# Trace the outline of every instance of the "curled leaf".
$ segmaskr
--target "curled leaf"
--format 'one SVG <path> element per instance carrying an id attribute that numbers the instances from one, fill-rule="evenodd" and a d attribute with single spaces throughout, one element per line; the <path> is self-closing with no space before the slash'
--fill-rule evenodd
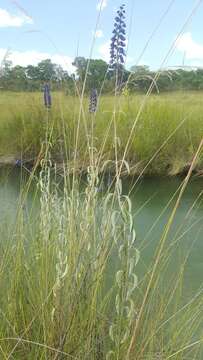
<path id="1" fill-rule="evenodd" d="M 61 279 L 64 279 L 68 272 L 68 266 L 67 264 L 64 271 L 61 275 Z"/>
<path id="2" fill-rule="evenodd" d="M 105 213 L 107 209 L 109 203 L 113 197 L 113 193 L 109 193 L 106 197 L 104 202 L 104 206 L 103 206 Z"/>
<path id="3" fill-rule="evenodd" d="M 116 183 L 116 188 L 118 195 L 121 195 L 122 193 L 122 183 L 121 179 L 118 179 Z"/>
<path id="4" fill-rule="evenodd" d="M 130 297 L 135 289 L 138 285 L 138 277 L 134 274 L 130 275 L 133 277 L 133 282 L 129 284 L 127 295 L 127 299 L 130 299 Z"/>
<path id="5" fill-rule="evenodd" d="M 53 308 L 51 314 L 51 321 L 54 322 L 55 310 L 55 308 Z"/>
<path id="6" fill-rule="evenodd" d="M 114 360 L 115 358 L 115 353 L 113 351 L 109 351 L 106 356 L 106 360 Z"/>
<path id="7" fill-rule="evenodd" d="M 130 335 L 130 332 L 129 327 L 125 332 L 121 340 L 121 344 L 123 344 L 128 340 Z"/>
<path id="8" fill-rule="evenodd" d="M 134 317 L 135 312 L 135 308 L 134 303 L 132 299 L 129 299 L 129 306 L 126 306 L 126 315 L 128 319 L 133 319 Z"/>
<path id="9" fill-rule="evenodd" d="M 138 263 L 140 259 L 140 251 L 137 249 L 135 249 L 135 254 L 134 258 L 135 262 L 134 266 L 136 266 Z"/>
<path id="10" fill-rule="evenodd" d="M 131 245 L 134 244 L 134 243 L 136 239 L 136 233 L 134 229 L 132 229 L 131 240 Z"/>
<path id="11" fill-rule="evenodd" d="M 123 254 L 125 247 L 123 243 L 119 248 L 118 252 L 120 260 L 121 259 L 122 259 Z"/>
<path id="12" fill-rule="evenodd" d="M 120 308 L 121 304 L 119 293 L 118 295 L 117 293 L 115 302 L 116 310 L 116 311 L 119 316 L 120 312 Z"/>
<path id="13" fill-rule="evenodd" d="M 115 337 L 114 333 L 115 329 L 115 325 L 113 324 L 112 324 L 109 329 L 109 335 L 113 343 L 115 341 Z"/>
<path id="14" fill-rule="evenodd" d="M 120 287 L 121 289 L 122 285 L 124 274 L 123 270 L 119 270 L 116 274 L 116 281 L 118 285 L 119 289 Z"/>
<path id="15" fill-rule="evenodd" d="M 131 275 L 133 271 L 135 262 L 134 263 L 134 258 L 131 258 L 129 261 L 129 275 Z"/>

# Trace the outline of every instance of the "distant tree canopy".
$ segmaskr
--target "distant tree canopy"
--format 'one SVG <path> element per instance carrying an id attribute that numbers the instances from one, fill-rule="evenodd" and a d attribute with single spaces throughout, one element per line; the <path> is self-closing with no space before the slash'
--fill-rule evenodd
<path id="1" fill-rule="evenodd" d="M 153 86 L 153 92 L 159 92 L 181 90 L 203 90 L 203 69 L 181 69 L 183 68 L 172 70 L 163 70 L 158 73 L 158 76 L 156 80 L 156 72 L 151 70 L 146 66 L 133 66 L 131 69 L 131 74 L 129 82 L 129 86 L 132 91 L 146 92 L 152 84 Z"/>
<path id="2" fill-rule="evenodd" d="M 59 65 L 52 63 L 50 59 L 43 60 L 36 65 L 29 65 L 25 67 L 18 65 L 14 67 L 10 61 L 4 61 L 0 69 L 0 89 L 14 91 L 37 91 L 41 90 L 42 86 L 45 81 L 50 81 L 53 90 L 58 90 L 63 89 L 67 94 L 75 94 L 75 83 L 81 91 L 84 81 L 86 81 L 85 90 L 88 94 L 95 87 L 98 91 L 102 88 L 102 93 L 113 93 L 115 88 L 115 75 L 114 71 L 110 71 L 107 63 L 101 59 L 87 59 L 83 57 L 76 57 L 73 63 L 76 69 L 74 74 L 70 74 Z M 145 93 L 151 85 L 153 92 L 158 92 L 181 90 L 203 90 L 203 69 L 181 69 L 161 71 L 156 80 L 156 72 L 151 70 L 148 66 L 132 66 L 130 70 L 126 70 L 123 64 L 119 70 L 122 81 L 123 88 L 127 81 L 127 87 L 130 92 L 140 92 Z"/>
<path id="3" fill-rule="evenodd" d="M 95 88 L 99 89 L 101 87 L 104 80 L 107 74 L 108 66 L 108 64 L 104 61 L 100 59 L 99 60 L 95 59 L 86 59 L 83 57 L 76 57 L 73 63 L 73 64 L 76 68 L 76 72 L 78 80 L 78 82 L 80 82 L 81 86 L 84 82 L 84 81 L 86 77 L 86 86 L 88 89 Z"/>
<path id="4" fill-rule="evenodd" d="M 12 66 L 12 63 L 9 61 L 5 61 L 1 67 L 0 76 L 0 85 L 1 89 L 7 90 L 20 91 L 39 91 L 45 81 L 49 81 L 53 84 L 53 89 L 58 89 L 62 86 L 68 86 L 73 88 L 73 84 L 72 77 L 59 65 L 52 63 L 50 59 L 46 59 L 38 63 L 36 66 L 32 65 L 28 65 L 27 67 L 18 66 Z"/>

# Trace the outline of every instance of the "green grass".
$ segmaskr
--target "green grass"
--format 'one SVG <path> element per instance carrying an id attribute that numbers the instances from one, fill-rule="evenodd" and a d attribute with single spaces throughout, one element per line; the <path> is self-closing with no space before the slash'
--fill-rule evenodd
<path id="1" fill-rule="evenodd" d="M 145 98 L 138 95 L 121 96 L 116 105 L 115 120 L 113 113 L 115 106 L 115 98 L 106 96 L 101 98 L 97 114 L 93 120 L 94 126 L 93 134 L 94 138 L 94 146 L 97 150 L 101 168 L 106 160 L 115 160 L 115 123 L 116 125 L 116 151 L 118 160 L 122 160 L 125 152 L 125 160 L 129 163 L 132 173 L 137 174 L 143 173 L 157 175 L 174 175 L 184 172 L 189 166 L 203 134 L 203 109 L 201 93 L 184 93 L 180 92 L 163 95 L 153 95 L 148 98 L 141 112 L 139 112 Z M 51 136 L 52 147 L 51 151 L 52 159 L 62 163 L 67 154 L 70 163 L 76 156 L 78 168 L 87 170 L 90 144 L 88 142 L 91 136 L 92 119 L 88 112 L 88 100 L 84 99 L 81 107 L 78 98 L 65 96 L 61 93 L 53 93 L 53 107 L 48 116 L 42 104 L 42 94 L 28 93 L 1 93 L 0 98 L 1 113 L 0 118 L 0 156 L 3 157 L 12 155 L 16 158 L 36 158 L 41 150 L 41 146 L 44 141 L 47 123 L 47 115 L 49 119 L 49 124 L 53 129 Z M 201 171 L 203 167 L 203 157 L 201 152 L 196 165 L 196 170 Z M 75 145 L 78 132 L 78 139 L 77 154 L 75 154 Z"/>

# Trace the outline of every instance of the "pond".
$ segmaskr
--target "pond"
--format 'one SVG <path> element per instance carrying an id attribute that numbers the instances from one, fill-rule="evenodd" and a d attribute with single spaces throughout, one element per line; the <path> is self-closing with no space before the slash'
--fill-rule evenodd
<path id="1" fill-rule="evenodd" d="M 191 179 L 191 180 L 184 194 L 176 213 L 173 223 L 169 232 L 167 242 L 168 246 L 175 244 L 171 263 L 169 267 L 172 274 L 181 269 L 177 265 L 181 265 L 187 256 L 184 278 L 184 295 L 190 298 L 202 286 L 203 252 L 203 200 L 202 194 L 203 186 L 203 179 Z M 153 260 L 154 252 L 159 242 L 177 199 L 178 190 L 182 183 L 183 179 L 177 178 L 148 178 L 141 181 L 134 189 L 131 193 L 131 198 L 134 209 L 134 215 L 137 238 L 142 255 L 141 260 L 143 259 L 146 266 Z M 128 182 L 126 190 L 132 187 L 132 184 Z"/>

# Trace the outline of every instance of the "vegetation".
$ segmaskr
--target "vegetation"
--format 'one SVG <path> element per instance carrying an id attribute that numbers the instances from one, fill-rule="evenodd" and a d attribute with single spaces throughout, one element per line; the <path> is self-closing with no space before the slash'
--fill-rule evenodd
<path id="1" fill-rule="evenodd" d="M 133 221 L 133 212 L 130 199 L 122 190 L 122 182 L 117 174 L 111 185 L 105 186 L 101 197 L 98 187 L 104 180 L 99 174 L 97 152 L 90 148 L 87 178 L 83 186 L 74 167 L 72 177 L 64 166 L 61 186 L 56 171 L 51 169 L 50 154 L 52 150 L 52 125 L 45 130 L 44 149 L 39 177 L 35 167 L 30 176 L 21 183 L 21 190 L 15 224 L 5 220 L 0 224 L 1 236 L 1 288 L 4 294 L 0 300 L 1 317 L 0 328 L 0 353 L 2 359 L 60 359 L 123 360 L 146 359 L 155 360 L 159 358 L 181 360 L 189 358 L 201 359 L 202 289 L 190 299 L 184 298 L 182 290 L 184 286 L 184 272 L 189 254 L 189 249 L 179 266 L 177 261 L 175 278 L 168 270 L 179 248 L 180 234 L 170 240 L 170 232 L 176 212 L 200 152 L 201 146 L 193 155 L 192 163 L 187 175 L 176 195 L 175 203 L 149 266 L 144 272 L 140 272 L 139 267 L 143 254 L 140 254 Z M 28 209 L 26 199 L 33 186 L 35 190 L 35 203 Z"/>
<path id="2" fill-rule="evenodd" d="M 73 92 L 73 81 L 66 71 L 63 70 L 61 66 L 52 63 L 50 59 L 41 61 L 37 66 L 30 65 L 26 67 L 20 66 L 18 65 L 13 67 L 11 62 L 7 60 L 4 61 L 1 67 L 0 78 L 0 83 L 1 89 L 5 90 L 16 91 L 40 91 L 42 87 L 44 81 L 52 80 L 53 88 L 57 89 L 65 82 L 68 86 Z"/>
<path id="3" fill-rule="evenodd" d="M 44 81 L 51 81 L 53 90 L 60 90 L 63 88 L 66 93 L 70 95 L 75 95 L 75 82 L 80 90 L 83 86 L 84 80 L 86 79 L 85 92 L 89 93 L 92 88 L 97 88 L 98 92 L 102 88 L 102 94 L 113 94 L 115 87 L 115 74 L 110 70 L 109 66 L 104 60 L 98 59 L 87 59 L 83 57 L 76 57 L 73 63 L 76 70 L 75 74 L 69 74 L 59 65 L 52 63 L 50 59 L 41 61 L 37 66 L 31 65 L 25 67 L 17 65 L 13 66 L 9 60 L 5 60 L 1 66 L 0 77 L 0 89 L 8 91 L 40 91 Z M 119 64 L 119 72 L 121 75 L 123 88 L 127 84 L 128 91 L 132 93 L 138 92 L 145 93 L 153 83 L 154 85 L 153 90 L 154 93 L 182 90 L 192 90 L 201 91 L 203 88 L 203 69 L 180 68 L 174 69 L 167 69 L 164 71 L 160 71 L 159 77 L 154 84 L 154 80 L 157 72 L 150 70 L 149 66 L 134 66 L 129 70 L 125 69 L 124 64 Z M 87 79 L 85 73 L 88 67 Z"/>
<path id="4" fill-rule="evenodd" d="M 184 298 L 185 272 L 190 250 L 175 263 L 175 276 L 169 271 L 176 258 L 183 233 L 178 231 L 171 237 L 174 220 L 186 188 L 194 170 L 201 173 L 203 169 L 203 120 L 201 100 L 202 94 L 181 92 L 159 95 L 160 91 L 179 90 L 200 90 L 203 72 L 182 70 L 161 72 L 155 81 L 155 74 L 146 67 L 133 66 L 131 73 L 125 69 L 125 8 L 123 4 L 117 12 L 111 47 L 111 69 L 103 60 L 92 60 L 79 57 L 75 58 L 76 75 L 70 75 L 47 59 L 36 66 L 14 67 L 5 59 L 0 76 L 1 86 L 0 103 L 1 107 L 0 124 L 0 162 L 9 163 L 8 159 L 20 168 L 22 180 L 14 224 L 8 218 L 0 222 L 1 242 L 0 282 L 3 295 L 0 299 L 0 358 L 22 360 L 36 359 L 49 360 L 75 359 L 80 360 L 169 360 L 202 359 L 202 312 L 203 306 L 202 287 L 190 299 Z M 170 213 L 149 264 L 143 272 L 140 262 L 145 263 L 137 239 L 130 196 L 122 191 L 122 175 L 137 174 L 174 175 L 180 173 L 185 175 L 180 187 L 166 206 Z M 45 82 L 49 93 L 49 82 L 52 82 L 52 107 L 50 97 L 46 108 L 39 90 Z M 28 208 L 27 195 L 34 188 L 33 204 Z M 186 214 L 190 217 L 190 210 L 202 201 L 200 194 Z M 91 91 L 92 96 L 90 109 L 87 94 Z M 187 232 L 182 222 L 178 228 Z M 97 98 L 97 90 L 101 90 L 102 95 Z M 110 175 L 107 184 L 106 173 Z"/>
<path id="5" fill-rule="evenodd" d="M 190 250 L 176 264 L 176 275 L 171 274 L 170 269 L 178 252 L 182 233 L 177 233 L 171 240 L 171 230 L 176 213 L 193 170 L 202 170 L 202 137 L 201 94 L 181 92 L 174 94 L 146 96 L 125 92 L 119 97 L 101 96 L 96 114 L 88 111 L 88 98 L 79 99 L 61 92 L 52 93 L 53 106 L 50 110 L 44 107 L 42 93 L 1 92 L 0 145 L 1 156 L 21 160 L 22 180 L 16 217 L 14 223 L 6 219 L 0 223 L 1 240 L 1 257 L 0 276 L 1 288 L 4 294 L 0 300 L 0 355 L 2 359 L 30 360 L 35 359 L 120 360 L 201 359 L 202 353 L 202 288 L 188 300 L 184 295 L 185 271 Z M 143 269 L 140 263 L 145 263 L 136 234 L 133 219 L 133 211 L 130 197 L 123 192 L 121 177 L 122 173 L 174 174 L 185 171 L 187 175 L 173 199 L 173 208 L 148 266 Z M 34 203 L 28 208 L 27 197 L 34 186 Z M 107 170 L 114 173 L 108 186 L 104 175 Z M 86 177 L 78 177 L 78 170 L 84 170 Z M 25 177 L 23 167 L 29 170 L 29 176 Z M 29 165 L 31 159 L 32 167 L 28 169 Z M 58 169 L 60 163 L 60 181 Z"/>
<path id="6" fill-rule="evenodd" d="M 78 99 L 58 92 L 52 93 L 53 107 L 49 112 L 44 107 L 42 94 L 36 93 L 16 93 L 0 92 L 1 111 L 0 120 L 0 157 L 35 161 L 39 156 L 45 137 L 48 122 L 52 130 L 51 137 L 52 147 L 50 151 L 53 161 L 61 165 L 68 155 L 69 168 L 73 167 L 73 162 L 76 156 L 78 169 L 86 171 L 89 164 L 89 148 L 90 144 L 88 140 L 91 133 L 93 120 L 93 128 L 94 144 L 96 148 L 101 169 L 106 160 L 115 160 L 114 122 L 113 116 L 114 112 L 114 98 L 102 96 L 100 100 L 97 113 L 91 116 L 88 111 L 88 98 L 83 100 L 81 120 L 78 127 L 78 121 L 80 114 L 80 105 Z M 120 162 L 124 155 L 126 144 L 128 144 L 125 158 L 131 169 L 131 174 L 136 174 L 173 175 L 185 172 L 190 165 L 195 151 L 201 139 L 203 131 L 202 101 L 202 94 L 181 92 L 170 95 L 154 95 L 148 98 L 143 110 L 139 113 L 141 107 L 146 98 L 138 95 L 122 95 L 117 106 L 116 117 L 117 145 L 117 158 Z M 196 171 L 203 171 L 203 159 L 201 153 L 196 164 Z M 78 143 L 77 154 L 74 153 L 76 137 Z M 108 163 L 113 172 L 115 169 L 113 163 Z"/>

